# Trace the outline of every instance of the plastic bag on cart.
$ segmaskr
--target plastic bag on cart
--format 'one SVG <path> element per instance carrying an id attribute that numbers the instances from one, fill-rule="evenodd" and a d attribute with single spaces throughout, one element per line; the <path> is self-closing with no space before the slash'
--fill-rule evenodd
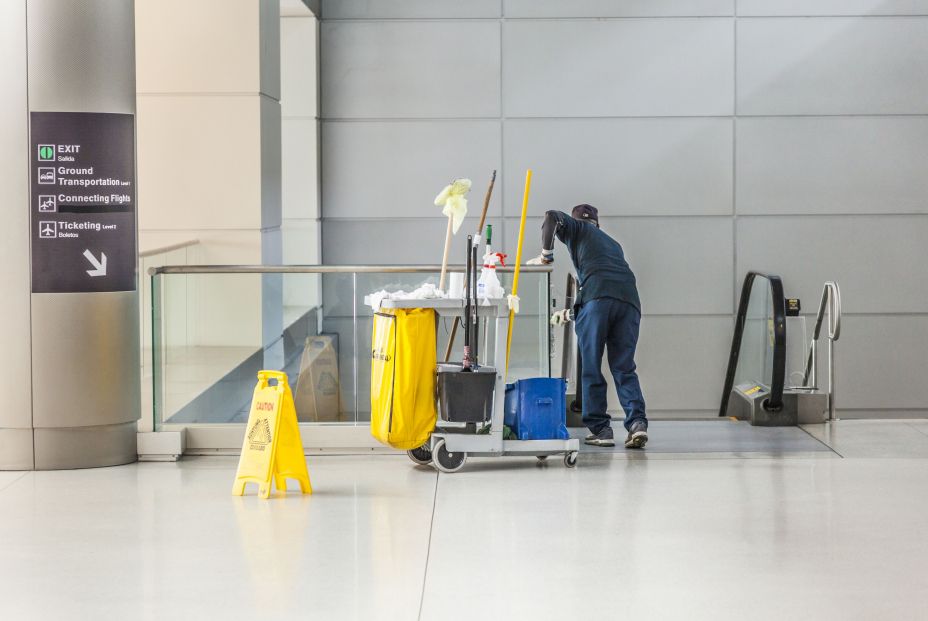
<path id="1" fill-rule="evenodd" d="M 437 411 L 435 399 L 437 354 L 435 311 L 428 309 L 382 309 L 374 314 L 371 362 L 371 434 L 381 442 L 400 450 L 411 450 L 425 444 L 436 425 Z"/>

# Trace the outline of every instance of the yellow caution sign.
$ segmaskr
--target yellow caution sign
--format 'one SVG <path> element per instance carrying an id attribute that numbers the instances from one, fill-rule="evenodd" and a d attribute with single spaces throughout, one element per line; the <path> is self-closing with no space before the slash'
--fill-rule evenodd
<path id="1" fill-rule="evenodd" d="M 275 482 L 278 490 L 287 491 L 286 479 L 293 479 L 299 482 L 302 493 L 311 494 L 312 490 L 302 445 L 292 393 L 285 373 L 274 371 L 260 371 L 258 375 L 258 383 L 255 389 L 236 477 L 233 487 L 233 495 L 243 496 L 247 482 L 258 483 L 260 498 L 269 498 L 272 486 Z M 276 380 L 276 385 L 271 386 L 269 380 Z"/>

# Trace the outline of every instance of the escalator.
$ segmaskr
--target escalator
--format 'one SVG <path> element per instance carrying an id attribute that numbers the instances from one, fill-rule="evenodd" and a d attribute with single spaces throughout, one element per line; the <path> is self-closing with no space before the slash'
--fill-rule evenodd
<path id="1" fill-rule="evenodd" d="M 823 422 L 834 417 L 833 344 L 840 332 L 840 296 L 836 283 L 826 283 L 811 339 L 806 336 L 805 317 L 801 316 L 799 300 L 786 298 L 780 276 L 749 271 L 743 284 L 721 402 L 719 415 L 748 421 L 754 426 L 785 426 Z M 816 347 L 827 309 L 828 315 L 828 391 L 821 390 L 817 383 L 818 356 Z"/>

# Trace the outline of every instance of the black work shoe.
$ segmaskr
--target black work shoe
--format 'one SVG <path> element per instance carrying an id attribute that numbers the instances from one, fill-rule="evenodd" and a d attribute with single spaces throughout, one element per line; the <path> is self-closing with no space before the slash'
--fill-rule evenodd
<path id="1" fill-rule="evenodd" d="M 596 434 L 591 434 L 585 438 L 585 444 L 594 446 L 609 447 L 615 446 L 613 429 L 610 425 Z"/>
<path id="2" fill-rule="evenodd" d="M 647 425 L 642 422 L 635 422 L 632 426 L 628 433 L 624 446 L 627 448 L 633 448 L 640 449 L 644 447 L 648 440 Z"/>

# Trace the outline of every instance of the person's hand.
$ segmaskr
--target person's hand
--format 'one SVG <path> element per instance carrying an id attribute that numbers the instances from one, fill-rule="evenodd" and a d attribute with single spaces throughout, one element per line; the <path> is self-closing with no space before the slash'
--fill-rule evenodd
<path id="1" fill-rule="evenodd" d="M 527 261 L 526 265 L 533 266 L 547 265 L 553 263 L 553 250 L 542 250 L 542 252 L 539 256 L 534 258 Z"/>
<path id="2" fill-rule="evenodd" d="M 519 296 L 509 294 L 507 297 L 507 302 L 509 310 L 515 314 L 519 314 L 519 303 L 520 299 Z"/>
<path id="3" fill-rule="evenodd" d="M 553 313 L 550 322 L 554 326 L 560 326 L 570 322 L 574 319 L 572 309 L 565 309 Z"/>

